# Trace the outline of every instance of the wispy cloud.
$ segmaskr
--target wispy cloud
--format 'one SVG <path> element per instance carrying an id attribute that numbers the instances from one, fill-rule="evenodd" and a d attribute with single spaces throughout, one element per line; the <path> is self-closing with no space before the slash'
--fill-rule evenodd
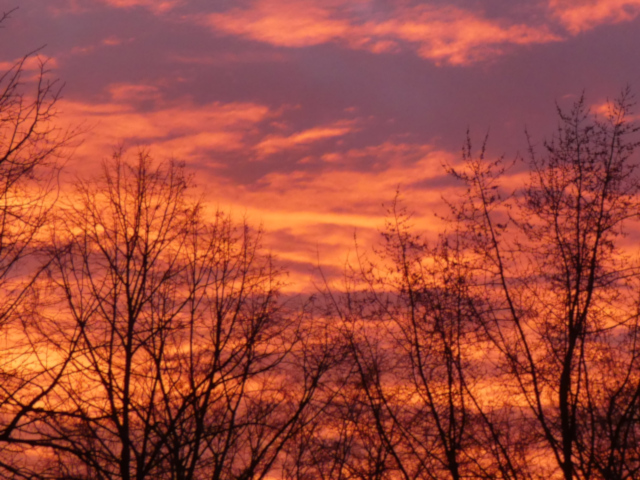
<path id="1" fill-rule="evenodd" d="M 248 8 L 236 8 L 220 13 L 208 15 L 208 23 L 217 30 L 225 33 L 238 35 L 279 46 L 292 47 L 302 47 L 316 45 L 348 37 L 351 33 L 353 28 L 348 19 L 342 19 L 334 17 L 332 10 L 326 6 L 306 1 L 279 0 L 276 2 L 261 0 L 254 3 Z"/>
<path id="2" fill-rule="evenodd" d="M 130 146 L 143 145 L 151 148 L 155 155 L 162 157 L 176 156 L 184 160 L 202 160 L 203 152 L 240 150 L 254 145 L 255 127 L 273 115 L 267 106 L 254 103 L 233 102 L 227 103 L 215 102 L 198 106 L 187 100 L 168 103 L 163 101 L 157 87 L 151 85 L 115 84 L 109 87 L 110 102 L 92 103 L 64 100 L 59 104 L 65 121 L 71 124 L 86 124 L 91 129 L 75 157 L 88 159 L 107 157 L 116 145 L 123 144 Z M 138 109 L 138 103 L 142 101 L 151 101 L 153 106 L 146 110 Z"/>
<path id="3" fill-rule="evenodd" d="M 549 6 L 553 15 L 564 25 L 567 30 L 573 34 L 577 34 L 594 28 L 603 24 L 612 24 L 630 21 L 636 18 L 640 13 L 640 0 L 580 0 L 569 2 L 561 0 L 549 0 Z"/>
<path id="4" fill-rule="evenodd" d="M 303 157 L 324 141 L 339 138 L 359 130 L 356 119 L 339 120 L 296 131 L 286 122 L 282 122 L 282 116 L 292 108 L 283 107 L 274 109 L 264 105 L 248 102 L 214 102 L 202 105 L 193 103 L 187 96 L 173 101 L 165 101 L 161 87 L 156 85 L 117 83 L 107 86 L 108 100 L 101 103 L 63 100 L 60 105 L 65 120 L 71 124 L 84 124 L 92 128 L 77 156 L 105 157 L 117 145 L 135 146 L 142 145 L 148 147 L 159 157 L 173 156 L 187 161 L 204 162 L 211 166 L 210 158 L 217 152 L 242 152 L 246 161 L 263 159 L 271 155 L 290 150 Z"/>
<path id="5" fill-rule="evenodd" d="M 260 156 L 264 156 L 269 155 L 286 150 L 302 146 L 328 139 L 344 136 L 356 130 L 353 121 L 340 121 L 327 125 L 315 127 L 288 135 L 268 135 L 254 147 Z"/>
<path id="6" fill-rule="evenodd" d="M 56 58 L 42 55 L 33 55 L 26 58 L 22 57 L 7 61 L 0 61 L 0 72 L 5 72 L 17 66 L 19 63 L 24 61 L 22 68 L 24 72 L 29 72 L 32 74 L 39 72 L 44 64 L 47 70 L 57 69 L 58 65 L 58 62 Z"/>
<path id="7" fill-rule="evenodd" d="M 230 206 L 232 211 L 243 212 L 254 223 L 261 222 L 268 226 L 267 246 L 273 249 L 280 259 L 290 264 L 305 265 L 308 279 L 319 254 L 325 267 L 340 272 L 349 250 L 353 250 L 355 232 L 362 245 L 370 245 L 379 239 L 379 231 L 384 225 L 385 210 L 381 204 L 391 202 L 398 188 L 407 196 L 409 208 L 425 213 L 415 218 L 429 235 L 441 228 L 441 222 L 432 213 L 442 206 L 441 195 L 448 192 L 452 195 L 459 194 L 458 187 L 431 189 L 418 187 L 417 182 L 432 181 L 437 182 L 446 175 L 441 164 L 454 161 L 459 157 L 457 153 L 437 149 L 427 144 L 384 143 L 349 150 L 335 155 L 340 168 L 335 163 L 319 172 L 302 170 L 269 173 L 260 180 L 258 186 L 230 186 L 222 183 L 214 189 L 220 198 L 235 199 L 224 207 Z M 364 171 L 355 165 L 364 158 L 378 164 L 377 168 Z M 303 267 L 301 272 L 296 272 L 298 285 L 304 285 L 305 272 Z"/>
<path id="8" fill-rule="evenodd" d="M 247 8 L 237 8 L 209 15 L 207 19 L 209 25 L 217 31 L 283 47 L 302 47 L 334 42 L 353 48 L 379 52 L 386 52 L 404 48 L 412 49 L 424 58 L 439 62 L 457 65 L 469 64 L 504 52 L 509 46 L 545 43 L 561 39 L 545 26 L 530 26 L 523 24 L 512 24 L 505 20 L 488 19 L 479 13 L 449 6 L 423 5 L 399 7 L 381 14 L 372 13 L 362 14 L 366 9 L 345 9 L 340 2 L 320 2 L 313 0 L 256 0 Z M 369 3 L 361 0 L 360 5 Z"/>
<path id="9" fill-rule="evenodd" d="M 239 5 L 213 13 L 204 11 L 176 16 L 181 21 L 188 19 L 208 26 L 219 34 L 236 36 L 280 47 L 299 48 L 331 43 L 377 53 L 401 51 L 412 51 L 421 57 L 439 64 L 466 65 L 498 57 L 518 47 L 562 41 L 603 24 L 619 23 L 632 20 L 640 14 L 640 0 L 542 0 L 531 8 L 540 10 L 534 22 L 516 21 L 508 17 L 489 17 L 482 10 L 456 7 L 438 2 L 395 2 L 382 9 L 372 0 L 249 0 Z M 187 0 L 95 0 L 115 8 L 143 7 L 160 16 L 190 4 Z"/>
<path id="10" fill-rule="evenodd" d="M 98 0 L 113 7 L 122 8 L 143 7 L 147 8 L 155 13 L 164 13 L 173 9 L 184 2 L 183 0 Z"/>

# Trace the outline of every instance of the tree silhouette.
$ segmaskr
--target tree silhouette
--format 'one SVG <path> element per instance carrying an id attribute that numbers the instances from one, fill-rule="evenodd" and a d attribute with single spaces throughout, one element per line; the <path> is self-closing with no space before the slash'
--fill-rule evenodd
<path id="1" fill-rule="evenodd" d="M 0 74 L 0 349 L 0 475 L 30 478 L 33 474 L 33 460 L 27 460 L 21 453 L 31 439 L 28 432 L 32 430 L 35 414 L 34 409 L 44 397 L 50 393 L 64 373 L 68 358 L 67 354 L 48 342 L 40 327 L 42 316 L 46 308 L 46 301 L 37 283 L 49 260 L 43 253 L 42 234 L 47 227 L 57 194 L 57 175 L 60 163 L 77 132 L 60 130 L 55 124 L 56 106 L 60 93 L 58 82 L 50 77 L 46 62 L 35 53 L 30 53 L 15 61 L 8 70 Z M 10 17 L 10 12 L 1 16 L 0 25 Z"/>
<path id="2" fill-rule="evenodd" d="M 640 381 L 638 374 L 638 264 L 624 245 L 625 234 L 636 227 L 640 205 L 637 163 L 633 155 L 639 141 L 633 136 L 639 129 L 629 121 L 631 101 L 626 90 L 601 119 L 590 114 L 582 97 L 568 113 L 558 109 L 560 124 L 555 138 L 544 144 L 545 154 L 539 157 L 530 145 L 530 180 L 512 195 L 501 196 L 501 166 L 470 157 L 470 148 L 465 149 L 466 169 L 450 170 L 468 185 L 468 200 L 453 211 L 464 226 L 468 249 L 481 257 L 476 278 L 491 306 L 479 317 L 485 336 L 498 353 L 512 403 L 526 406 L 532 453 L 539 449 L 552 459 L 565 480 L 576 478 L 634 478 L 638 473 L 637 406 Z"/>
<path id="3" fill-rule="evenodd" d="M 104 164 L 100 178 L 80 182 L 60 213 L 53 244 L 51 279 L 60 297 L 57 339 L 68 343 L 79 337 L 70 373 L 48 399 L 48 416 L 40 427 L 41 445 L 51 447 L 57 456 L 60 474 L 77 477 L 134 479 L 153 478 L 190 479 L 262 478 L 274 467 L 285 444 L 313 410 L 313 400 L 321 378 L 329 366 L 330 356 L 309 358 L 301 315 L 289 312 L 278 302 L 281 275 L 268 256 L 260 253 L 260 233 L 235 223 L 218 211 L 209 222 L 202 205 L 189 199 L 184 168 L 176 163 L 155 164 L 142 152 L 135 164 L 124 161 L 119 154 Z"/>
<path id="4" fill-rule="evenodd" d="M 397 197 L 391 206 L 384 234 L 383 248 L 373 260 L 359 254 L 357 264 L 349 274 L 349 285 L 341 296 L 327 292 L 342 324 L 351 367 L 344 391 L 354 390 L 353 399 L 362 405 L 380 448 L 377 461 L 372 463 L 367 473 L 345 475 L 349 478 L 519 478 L 520 472 L 515 464 L 515 441 L 500 433 L 499 421 L 506 424 L 499 412 L 491 412 L 482 398 L 486 380 L 491 373 L 478 359 L 483 346 L 477 334 L 479 310 L 486 307 L 469 281 L 473 265 L 466 259 L 459 235 L 443 236 L 432 247 L 412 232 L 411 217 L 399 204 Z M 366 446 L 373 444 L 369 433 L 352 430 L 352 444 Z"/>
<path id="5" fill-rule="evenodd" d="M 360 405 L 377 436 L 374 442 L 355 427 L 345 429 L 335 457 L 347 466 L 357 456 L 358 446 L 378 444 L 384 452 L 366 473 L 346 472 L 342 478 L 500 478 L 631 479 L 639 475 L 638 408 L 640 389 L 638 346 L 640 270 L 625 235 L 636 231 L 640 202 L 635 152 L 637 127 L 630 121 L 631 96 L 627 90 L 609 108 L 603 118 L 590 114 L 582 97 L 567 114 L 558 108 L 560 122 L 556 136 L 544 145 L 544 154 L 539 157 L 530 141 L 529 180 L 508 193 L 501 182 L 507 170 L 502 161 L 487 161 L 484 149 L 474 158 L 469 140 L 463 150 L 463 164 L 447 171 L 468 186 L 463 200 L 450 203 L 452 214 L 446 229 L 431 247 L 413 232 L 410 217 L 395 201 L 389 213 L 382 249 L 373 261 L 360 253 L 340 292 L 325 291 L 337 322 L 344 326 L 344 343 L 351 356 L 342 391 Z M 353 408 L 344 410 L 343 423 L 352 418 Z"/>

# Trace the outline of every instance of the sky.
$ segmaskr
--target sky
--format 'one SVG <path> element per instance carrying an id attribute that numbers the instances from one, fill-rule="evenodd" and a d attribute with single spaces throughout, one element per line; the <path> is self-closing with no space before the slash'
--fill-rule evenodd
<path id="1" fill-rule="evenodd" d="M 365 249 L 375 243 L 384 224 L 385 210 L 399 188 L 403 203 L 415 213 L 414 223 L 429 236 L 442 229 L 443 198 L 455 199 L 460 187 L 447 176 L 442 165 L 458 163 L 467 130 L 478 148 L 488 133 L 488 155 L 514 159 L 526 152 L 526 128 L 538 149 L 557 127 L 556 105 L 567 108 L 583 93 L 595 111 L 627 86 L 640 95 L 640 0 L 347 0 L 0 0 L 0 12 L 18 7 L 0 31 L 0 68 L 38 47 L 54 76 L 65 83 L 58 118 L 62 125 L 83 126 L 83 141 L 67 165 L 67 174 L 89 175 L 119 147 L 132 154 L 144 147 L 158 160 L 174 158 L 185 162 L 208 202 L 265 229 L 265 242 L 298 281 L 311 282 L 318 259 L 329 273 L 338 273 L 354 249 L 354 234 Z"/>

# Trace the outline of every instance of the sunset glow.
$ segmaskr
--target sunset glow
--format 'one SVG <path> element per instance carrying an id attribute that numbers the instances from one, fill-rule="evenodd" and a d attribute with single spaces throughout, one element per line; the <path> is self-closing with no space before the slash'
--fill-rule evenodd
<path id="1" fill-rule="evenodd" d="M 0 480 L 640 480 L 640 213 L 640 0 L 0 0 Z"/>
<path id="2" fill-rule="evenodd" d="M 61 122 L 87 130 L 65 173 L 89 172 L 114 150 L 146 148 L 157 159 L 175 158 L 186 162 L 209 200 L 266 226 L 267 242 L 276 253 L 312 265 L 317 254 L 338 259 L 347 255 L 356 231 L 372 240 L 385 212 L 381 204 L 389 202 L 398 186 L 409 204 L 426 217 L 422 228 L 429 230 L 431 210 L 439 208 L 440 196 L 452 186 L 443 174 L 442 163 L 455 162 L 467 128 L 478 145 L 488 131 L 490 153 L 514 158 L 525 149 L 525 126 L 539 139 L 554 130 L 554 102 L 566 103 L 584 90 L 596 106 L 628 84 L 635 86 L 640 77 L 633 46 L 638 44 L 640 3 L 634 0 L 506 2 L 412 2 L 288 0 L 245 0 L 238 2 L 115 0 L 37 2 L 26 0 L 5 27 L 1 65 L 8 65 L 23 52 L 45 45 L 40 54 L 65 84 L 63 101 L 59 105 Z M 291 238 L 284 250 L 281 239 Z"/>

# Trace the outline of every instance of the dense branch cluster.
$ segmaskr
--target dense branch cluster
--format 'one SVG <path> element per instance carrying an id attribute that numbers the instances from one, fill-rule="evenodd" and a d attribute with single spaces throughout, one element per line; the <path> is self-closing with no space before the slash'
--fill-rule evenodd
<path id="1" fill-rule="evenodd" d="M 445 231 L 427 244 L 398 200 L 391 205 L 380 249 L 368 255 L 360 251 L 339 285 L 328 281 L 311 298 L 286 299 L 283 272 L 261 246 L 261 232 L 193 198 L 184 165 L 174 162 L 156 163 L 143 151 L 133 161 L 116 153 L 95 176 L 58 189 L 59 161 L 74 134 L 58 130 L 53 122 L 59 92 L 41 62 L 34 84 L 23 80 L 29 55 L 0 77 L 0 463 L 1 479 L 181 480 L 282 479 L 290 480 L 497 479 L 632 480 L 640 477 L 640 270 L 636 250 L 640 204 L 636 128 L 630 120 L 631 97 L 627 91 L 601 117 L 592 115 L 581 98 L 570 112 L 559 111 L 559 129 L 541 153 L 529 145 L 528 179 L 505 189 L 505 164 L 474 154 L 469 141 L 463 149 L 462 162 L 448 170 L 467 190 L 461 201 L 451 203 Z"/>

